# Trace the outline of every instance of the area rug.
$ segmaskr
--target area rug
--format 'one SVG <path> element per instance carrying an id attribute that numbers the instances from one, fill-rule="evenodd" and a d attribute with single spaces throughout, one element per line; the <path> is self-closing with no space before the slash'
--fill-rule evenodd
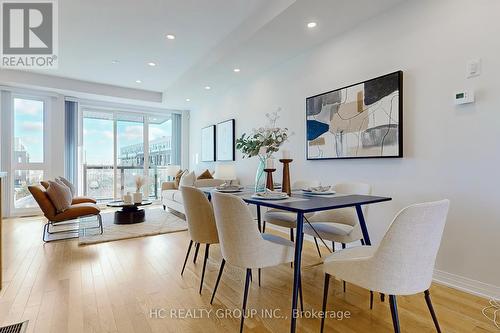
<path id="1" fill-rule="evenodd" d="M 113 223 L 114 219 L 114 211 L 105 212 L 101 214 L 103 222 L 103 235 L 95 229 L 89 232 L 80 232 L 79 239 L 79 245 L 86 245 L 112 241 L 148 236 L 177 232 L 183 231 L 187 230 L 187 222 L 170 213 L 163 210 L 161 206 L 145 208 L 145 222 L 127 225 L 118 225 Z"/>

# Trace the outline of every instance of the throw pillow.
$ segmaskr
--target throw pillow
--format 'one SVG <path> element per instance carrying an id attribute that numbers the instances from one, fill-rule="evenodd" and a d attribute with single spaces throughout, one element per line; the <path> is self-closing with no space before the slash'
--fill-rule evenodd
<path id="1" fill-rule="evenodd" d="M 70 181 L 63 177 L 59 177 L 58 179 L 67 186 L 70 190 L 73 197 L 75 197 L 76 193 L 76 189 L 75 187 Z"/>
<path id="2" fill-rule="evenodd" d="M 184 173 L 188 171 L 186 170 L 179 170 L 176 175 L 174 179 L 174 185 L 175 189 L 178 189 L 179 187 L 180 180 L 183 174 Z"/>
<path id="3" fill-rule="evenodd" d="M 179 186 L 194 186 L 194 184 L 196 179 L 194 171 L 190 172 L 185 172 L 182 176 L 180 180 Z"/>
<path id="4" fill-rule="evenodd" d="M 206 170 L 196 178 L 199 180 L 204 179 L 213 179 L 213 177 L 209 170 L 208 169 Z"/>
<path id="5" fill-rule="evenodd" d="M 69 188 L 65 185 L 61 183 L 54 181 L 48 181 L 49 185 L 46 191 L 48 196 L 56 208 L 57 212 L 63 212 L 71 206 L 72 198 L 71 192 Z"/>

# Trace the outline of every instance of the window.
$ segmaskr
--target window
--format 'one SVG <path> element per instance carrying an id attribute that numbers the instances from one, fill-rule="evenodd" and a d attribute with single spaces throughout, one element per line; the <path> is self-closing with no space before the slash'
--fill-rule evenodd
<path id="1" fill-rule="evenodd" d="M 83 154 L 81 164 L 84 194 L 103 200 L 119 199 L 127 192 L 135 192 L 135 176 L 148 174 L 148 185 L 143 188 L 143 193 L 153 198 L 159 198 L 161 194 L 161 183 L 167 179 L 164 169 L 169 164 L 180 164 L 180 132 L 177 136 L 179 139 L 173 138 L 173 118 L 178 117 L 180 123 L 180 115 L 174 114 L 160 115 L 154 115 L 120 111 L 104 111 L 82 107 Z"/>
<path id="2" fill-rule="evenodd" d="M 38 207 L 34 199 L 31 195 L 28 189 L 28 185 L 37 185 L 43 178 L 46 169 L 45 162 L 45 146 L 44 127 L 45 101 L 37 99 L 13 97 L 13 140 L 12 144 L 13 150 L 12 162 L 13 186 L 13 213 L 23 210 L 29 210 Z"/>

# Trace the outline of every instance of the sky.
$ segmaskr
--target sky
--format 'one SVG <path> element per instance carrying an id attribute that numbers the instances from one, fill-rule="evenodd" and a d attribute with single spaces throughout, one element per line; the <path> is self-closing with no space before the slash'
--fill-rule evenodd
<path id="1" fill-rule="evenodd" d="M 19 138 L 20 143 L 24 145 L 30 157 L 30 162 L 38 163 L 43 161 L 43 101 L 29 100 L 14 98 L 14 120 L 14 134 L 15 138 Z"/>

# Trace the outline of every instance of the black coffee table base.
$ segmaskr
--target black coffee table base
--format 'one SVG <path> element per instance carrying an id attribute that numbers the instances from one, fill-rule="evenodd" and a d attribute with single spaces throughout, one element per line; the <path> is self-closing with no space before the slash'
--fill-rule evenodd
<path id="1" fill-rule="evenodd" d="M 122 207 L 122 210 L 116 211 L 114 217 L 114 224 L 132 224 L 141 223 L 145 221 L 145 209 L 140 209 L 136 206 L 132 205 L 133 206 L 126 206 Z"/>

